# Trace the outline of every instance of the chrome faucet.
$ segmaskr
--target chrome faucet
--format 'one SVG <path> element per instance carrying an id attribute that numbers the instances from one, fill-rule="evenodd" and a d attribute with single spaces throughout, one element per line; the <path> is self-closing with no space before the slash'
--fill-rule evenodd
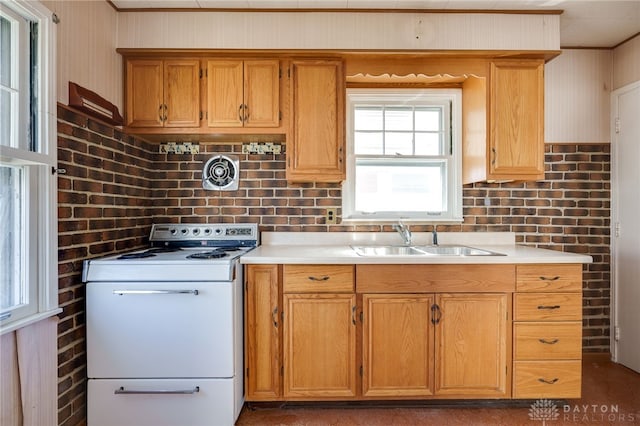
<path id="1" fill-rule="evenodd" d="M 437 226 L 436 224 L 433 225 L 432 236 L 432 245 L 436 246 L 438 245 L 438 241 Z"/>
<path id="2" fill-rule="evenodd" d="M 412 237 L 411 231 L 409 230 L 408 226 L 404 225 L 402 222 L 398 222 L 398 224 L 393 224 L 393 229 L 397 231 L 401 236 L 405 245 L 407 246 L 411 245 Z"/>

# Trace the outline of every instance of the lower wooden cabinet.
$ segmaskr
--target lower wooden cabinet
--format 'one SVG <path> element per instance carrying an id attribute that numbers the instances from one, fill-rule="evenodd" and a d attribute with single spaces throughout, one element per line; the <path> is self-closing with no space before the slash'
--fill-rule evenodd
<path id="1" fill-rule="evenodd" d="M 518 265 L 516 270 L 517 276 L 517 291 L 514 295 L 514 321 L 513 326 L 514 358 L 513 398 L 579 398 L 581 394 L 582 324 L 582 274 L 581 265 L 538 265 Z"/>
<path id="2" fill-rule="evenodd" d="M 532 399 L 535 398 L 579 398 L 581 386 L 581 360 L 568 360 L 564 361 L 514 361 L 514 398 Z"/>
<path id="3" fill-rule="evenodd" d="M 474 274 L 468 274 L 465 265 L 419 265 L 419 275 L 413 265 L 246 265 L 245 337 L 246 401 L 293 401 L 411 399 L 575 398 L 580 396 L 581 378 L 581 332 L 580 293 L 574 289 L 581 273 L 580 265 L 525 265 L 525 276 L 518 281 L 518 265 L 471 265 Z M 484 280 L 491 291 L 479 291 Z M 384 284 L 393 276 L 393 285 Z"/>
<path id="4" fill-rule="evenodd" d="M 434 301 L 434 295 L 374 294 L 364 294 L 362 303 L 363 307 L 363 372 L 362 376 L 363 396 L 375 398 L 422 397 L 433 395 L 434 383 L 433 373 L 434 365 L 434 327 L 430 314 Z"/>
<path id="5" fill-rule="evenodd" d="M 278 400 L 282 398 L 282 354 L 281 342 L 282 338 L 281 309 L 281 266 L 275 265 L 251 265 L 246 268 L 245 275 L 245 392 L 247 401 L 263 401 Z"/>
<path id="6" fill-rule="evenodd" d="M 435 328 L 436 348 L 435 363 L 436 367 L 435 384 L 435 394 L 440 395 L 475 397 L 508 397 L 510 393 L 508 382 L 509 367 L 508 346 L 511 331 L 508 320 L 508 294 L 474 293 L 472 294 L 441 294 L 436 296 Z"/>
<path id="7" fill-rule="evenodd" d="M 356 396 L 356 322 L 355 317 L 356 303 L 354 294 L 284 294 L 284 399 L 310 398 L 325 399 L 350 399 Z"/>

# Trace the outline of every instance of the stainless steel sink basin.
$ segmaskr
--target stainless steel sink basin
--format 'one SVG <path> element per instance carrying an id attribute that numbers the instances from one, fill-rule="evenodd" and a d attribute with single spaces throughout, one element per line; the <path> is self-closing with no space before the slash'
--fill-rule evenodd
<path id="1" fill-rule="evenodd" d="M 467 246 L 447 245 L 441 245 L 437 246 L 417 246 L 415 248 L 428 254 L 447 256 L 505 256 L 505 254 L 490 251 Z"/>
<path id="2" fill-rule="evenodd" d="M 359 256 L 505 256 L 505 254 L 490 251 L 467 246 L 449 245 L 440 245 L 436 246 L 350 246 Z"/>
<path id="3" fill-rule="evenodd" d="M 363 256 L 407 256 L 420 255 L 424 256 L 426 253 L 413 247 L 409 246 L 352 246 L 352 248 L 358 255 Z"/>

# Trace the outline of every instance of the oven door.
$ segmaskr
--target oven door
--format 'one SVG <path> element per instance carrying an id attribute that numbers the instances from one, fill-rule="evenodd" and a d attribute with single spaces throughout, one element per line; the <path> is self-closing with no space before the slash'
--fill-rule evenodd
<path id="1" fill-rule="evenodd" d="M 242 326 L 234 323 L 234 310 L 243 305 L 241 301 L 234 303 L 234 294 L 243 294 L 233 290 L 234 282 L 89 282 L 86 287 L 88 378 L 133 378 L 204 377 L 219 378 L 232 377 L 234 373 L 234 328 Z"/>

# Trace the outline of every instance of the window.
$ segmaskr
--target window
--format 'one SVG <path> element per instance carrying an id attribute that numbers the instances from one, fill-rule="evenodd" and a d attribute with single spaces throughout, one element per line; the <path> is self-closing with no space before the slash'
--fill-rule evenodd
<path id="1" fill-rule="evenodd" d="M 55 135 L 55 98 L 53 94 L 54 66 L 52 54 L 54 42 L 51 32 L 50 12 L 39 3 L 27 1 L 0 2 L 0 328 L 2 332 L 14 329 L 57 312 L 57 280 L 56 179 L 52 172 L 56 164 Z"/>
<path id="2" fill-rule="evenodd" d="M 347 93 L 347 177 L 343 185 L 343 218 L 347 221 L 396 221 L 401 219 L 418 222 L 462 221 L 461 150 L 461 91 L 456 89 L 436 89 L 428 90 L 406 89 L 349 89 Z"/>

